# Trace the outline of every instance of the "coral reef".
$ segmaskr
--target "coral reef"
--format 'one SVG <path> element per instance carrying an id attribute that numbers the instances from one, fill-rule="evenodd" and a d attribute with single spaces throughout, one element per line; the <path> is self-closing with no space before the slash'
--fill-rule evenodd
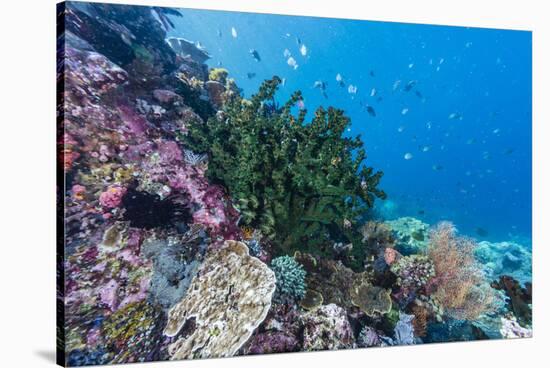
<path id="1" fill-rule="evenodd" d="M 333 106 L 307 113 L 301 92 L 295 92 L 280 106 L 275 96 L 283 81 L 277 77 L 264 81 L 250 99 L 245 98 L 226 68 L 209 68 L 205 63 L 210 55 L 199 42 L 167 36 L 178 11 L 162 8 L 97 4 L 75 5 L 70 3 L 60 6 L 66 27 L 58 37 L 58 117 L 57 142 L 59 214 L 63 251 L 59 255 L 59 299 L 64 317 L 64 328 L 59 328 L 59 341 L 66 353 L 66 364 L 74 366 L 349 348 L 493 338 L 529 337 L 532 333 L 531 251 L 515 242 L 481 243 L 460 236 L 450 223 L 441 223 L 434 228 L 415 218 L 375 219 L 374 200 L 387 197 L 378 187 L 382 174 L 367 165 L 363 140 L 349 135 L 350 118 Z"/>
<path id="2" fill-rule="evenodd" d="M 399 252 L 405 255 L 419 254 L 426 250 L 428 245 L 429 225 L 413 217 L 403 217 L 390 221 L 386 221 L 386 223 L 391 229 L 396 240 L 395 247 Z"/>
<path id="3" fill-rule="evenodd" d="M 501 319 L 502 325 L 500 332 L 503 338 L 519 338 L 532 337 L 532 330 L 529 328 L 525 328 L 520 325 L 515 319 L 510 319 L 502 317 Z"/>
<path id="4" fill-rule="evenodd" d="M 282 256 L 273 259 L 270 266 L 275 274 L 277 287 L 276 289 L 275 300 L 282 302 L 297 301 L 303 298 L 306 293 L 306 285 L 305 281 L 306 271 L 304 271 L 303 266 L 290 256 Z"/>
<path id="5" fill-rule="evenodd" d="M 345 310 L 334 304 L 328 304 L 303 315 L 302 320 L 304 326 L 303 339 L 303 348 L 308 351 L 321 350 L 330 350 L 350 348 L 354 346 L 354 342 L 352 330 L 346 315 Z"/>
<path id="6" fill-rule="evenodd" d="M 181 236 L 173 236 L 168 239 L 155 239 L 151 238 L 144 242 L 142 249 L 144 255 L 153 260 L 153 271 L 149 295 L 150 300 L 159 305 L 166 310 L 181 300 L 184 296 L 193 278 L 196 274 L 201 263 L 207 245 L 204 232 L 201 227 L 195 226 Z"/>
<path id="7" fill-rule="evenodd" d="M 429 239 L 428 254 L 434 265 L 435 270 L 434 285 L 435 289 L 433 296 L 444 309 L 446 314 L 460 320 L 474 320 L 482 314 L 493 310 L 493 304 L 495 297 L 493 290 L 483 276 L 480 265 L 475 259 L 473 253 L 475 245 L 472 239 L 456 236 L 456 230 L 452 224 L 447 222 L 441 222 L 430 233 Z"/>
<path id="8" fill-rule="evenodd" d="M 391 309 L 392 303 L 390 295 L 390 291 L 380 287 L 372 285 L 365 281 L 357 282 L 351 287 L 351 299 L 352 303 L 368 316 L 373 316 L 377 314 L 387 314 Z"/>
<path id="9" fill-rule="evenodd" d="M 435 270 L 433 262 L 426 255 L 411 255 L 409 256 L 401 257 L 400 259 L 392 263 L 390 270 L 397 276 L 396 285 L 400 288 L 396 296 L 396 298 L 403 302 L 405 305 L 419 294 L 426 294 L 426 287 L 435 275 Z"/>
<path id="10" fill-rule="evenodd" d="M 501 276 L 498 281 L 493 282 L 491 286 L 496 289 L 503 291 L 507 299 L 506 303 L 508 310 L 512 312 L 519 323 L 523 326 L 531 326 L 532 312 L 531 306 L 532 302 L 532 294 L 531 283 L 526 283 L 523 288 L 518 281 L 509 276 Z"/>
<path id="11" fill-rule="evenodd" d="M 506 275 L 513 277 L 522 283 L 531 281 L 532 267 L 532 253 L 525 246 L 512 242 L 503 242 L 493 243 L 486 241 L 479 242 L 474 252 L 476 258 L 480 263 L 484 265 L 484 269 L 490 279 L 497 279 L 501 276 Z"/>
<path id="12" fill-rule="evenodd" d="M 275 274 L 262 262 L 248 254 L 248 249 L 244 243 L 233 241 L 226 241 L 223 247 L 207 255 L 193 280 L 185 297 L 169 310 L 167 323 L 164 333 L 168 336 L 176 336 L 188 320 L 193 319 L 195 327 L 189 336 L 181 337 L 168 347 L 172 359 L 199 358 L 232 356 L 239 350 L 266 316 L 271 304 L 272 295 L 275 290 Z"/>
<path id="13" fill-rule="evenodd" d="M 163 358 L 161 355 L 161 349 L 163 345 L 162 332 L 162 325 L 165 318 L 161 309 L 150 304 L 145 301 L 130 304 L 118 310 L 110 316 L 103 322 L 102 327 L 101 336 L 103 337 L 105 346 L 111 351 L 117 352 L 110 358 L 110 363 L 114 364 L 119 363 L 141 362 L 157 360 Z"/>

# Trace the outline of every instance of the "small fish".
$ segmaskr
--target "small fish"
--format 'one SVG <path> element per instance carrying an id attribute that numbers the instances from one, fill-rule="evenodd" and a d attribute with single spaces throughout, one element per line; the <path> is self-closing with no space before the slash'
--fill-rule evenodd
<path id="1" fill-rule="evenodd" d="M 448 117 L 449 120 L 456 120 L 454 119 L 462 120 L 462 116 L 457 112 L 453 112 L 455 113 L 451 113 Z"/>
<path id="2" fill-rule="evenodd" d="M 299 45 L 303 44 L 302 43 L 301 39 L 300 38 L 296 36 L 295 40 L 296 38 L 296 43 Z"/>
<path id="3" fill-rule="evenodd" d="M 366 110 L 370 116 L 375 117 L 376 117 L 376 113 L 373 107 L 369 105 L 365 106 Z"/>
<path id="4" fill-rule="evenodd" d="M 421 209 L 422 210 L 418 210 L 418 214 L 420 215 L 424 215 L 425 213 L 425 211 Z"/>
<path id="5" fill-rule="evenodd" d="M 372 97 L 374 97 L 377 93 L 377 92 L 376 88 L 372 88 L 370 95 Z"/>
<path id="6" fill-rule="evenodd" d="M 506 149 L 503 153 L 507 155 L 508 155 L 512 154 L 515 150 L 514 148 L 510 148 Z"/>
<path id="7" fill-rule="evenodd" d="M 475 230 L 476 234 L 482 237 L 484 237 L 488 236 L 488 231 L 485 229 L 480 227 L 476 227 Z"/>
<path id="8" fill-rule="evenodd" d="M 404 159 L 407 160 L 409 160 L 413 158 L 413 155 L 411 153 L 407 153 L 404 155 Z"/>
<path id="9" fill-rule="evenodd" d="M 326 82 L 319 80 L 318 80 L 314 82 L 313 88 L 319 89 L 324 98 L 328 98 L 327 94 L 326 93 L 326 86 L 327 88 Z"/>
<path id="10" fill-rule="evenodd" d="M 321 90 L 325 90 L 326 88 L 326 83 L 324 81 L 318 80 L 316 81 L 315 81 L 312 88 L 316 88 Z"/>
<path id="11" fill-rule="evenodd" d="M 300 52 L 303 57 L 307 56 L 307 48 L 305 44 L 302 44 L 300 48 Z"/>
<path id="12" fill-rule="evenodd" d="M 403 126 L 399 126 L 397 130 L 400 134 L 401 133 L 405 130 L 405 127 Z"/>
<path id="13" fill-rule="evenodd" d="M 408 113 L 409 109 L 407 108 L 403 108 L 401 112 L 402 115 L 406 115 Z"/>
<path id="14" fill-rule="evenodd" d="M 283 54 L 285 58 L 289 58 L 291 56 L 291 52 L 287 49 L 285 49 L 283 53 Z"/>
<path id="15" fill-rule="evenodd" d="M 231 33 L 233 38 L 237 38 L 238 36 L 237 31 L 234 26 L 233 28 L 232 26 L 231 31 Z"/>
<path id="16" fill-rule="evenodd" d="M 282 86 L 284 87 L 286 84 L 286 78 L 282 78 L 281 83 Z"/>
<path id="17" fill-rule="evenodd" d="M 432 124 L 429 120 L 426 124 L 426 127 L 429 131 L 432 127 Z"/>
<path id="18" fill-rule="evenodd" d="M 417 90 L 416 92 L 415 90 L 415 95 L 419 98 L 423 100 L 424 99 L 422 94 L 421 92 Z"/>
<path id="19" fill-rule="evenodd" d="M 218 29 L 217 31 L 217 35 L 220 39 L 222 37 L 222 33 L 220 29 Z"/>
<path id="20" fill-rule="evenodd" d="M 496 130 L 495 128 L 492 132 L 493 134 L 497 134 L 500 133 L 500 129 L 498 127 Z"/>
<path id="21" fill-rule="evenodd" d="M 256 75 L 256 73 L 250 72 L 248 73 L 247 74 L 247 78 L 249 79 L 253 79 Z"/>
<path id="22" fill-rule="evenodd" d="M 304 100 L 301 99 L 297 101 L 297 105 L 300 110 L 301 110 L 305 109 L 305 105 Z"/>
<path id="23" fill-rule="evenodd" d="M 287 64 L 295 70 L 298 68 L 298 65 L 296 61 L 293 57 L 289 57 L 287 61 Z"/>
<path id="24" fill-rule="evenodd" d="M 437 171 L 441 171 L 443 168 L 443 166 L 439 164 L 436 164 L 432 165 L 432 170 Z"/>
<path id="25" fill-rule="evenodd" d="M 399 87 L 401 83 L 401 80 L 396 80 L 393 84 L 393 88 L 392 86 L 393 91 L 396 91 Z"/>
<path id="26" fill-rule="evenodd" d="M 349 85 L 348 88 L 348 93 L 351 94 L 356 94 L 357 92 L 357 88 L 358 90 L 357 86 L 351 85 Z"/>
<path id="27" fill-rule="evenodd" d="M 409 92 L 417 83 L 417 81 L 416 80 L 412 80 L 408 82 L 403 89 L 405 92 Z"/>
<path id="28" fill-rule="evenodd" d="M 337 73 L 336 78 L 336 80 L 338 84 L 340 87 L 344 87 L 345 85 L 345 83 L 341 74 L 339 73 Z"/>
<path id="29" fill-rule="evenodd" d="M 261 58 L 257 50 L 253 49 L 250 49 L 249 52 L 254 59 L 258 62 L 262 61 L 261 60 Z"/>
<path id="30" fill-rule="evenodd" d="M 440 65 L 444 63 L 443 62 L 446 60 L 444 58 L 440 58 L 439 63 Z"/>
<path id="31" fill-rule="evenodd" d="M 425 145 L 427 146 L 422 146 L 421 149 L 422 152 L 428 152 L 430 150 L 430 146 L 429 146 Z"/>
<path id="32" fill-rule="evenodd" d="M 414 63 L 410 63 L 408 66 L 409 69 L 412 69 L 414 67 Z"/>
<path id="33" fill-rule="evenodd" d="M 373 70 L 372 69 L 369 73 L 371 77 L 375 77 L 375 74 Z"/>

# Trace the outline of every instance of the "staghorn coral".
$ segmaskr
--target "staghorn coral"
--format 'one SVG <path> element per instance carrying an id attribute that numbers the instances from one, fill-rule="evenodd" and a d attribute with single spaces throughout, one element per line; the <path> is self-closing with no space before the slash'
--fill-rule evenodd
<path id="1" fill-rule="evenodd" d="M 304 109 L 298 116 L 291 115 L 291 109 L 302 97 L 297 91 L 283 107 L 274 106 L 273 98 L 281 80 L 276 77 L 262 84 L 258 93 L 245 103 L 240 97 L 225 105 L 224 114 L 226 118 L 223 124 L 213 117 L 205 125 L 192 125 L 183 141 L 196 152 L 208 152 L 210 159 L 207 173 L 210 177 L 220 179 L 229 190 L 241 215 L 241 224 L 261 230 L 264 235 L 276 240 L 280 253 L 289 254 L 294 250 L 301 249 L 319 253 L 331 254 L 333 242 L 353 242 L 353 227 L 344 226 L 344 219 L 353 222 L 372 205 L 376 197 L 385 198 L 385 193 L 376 188 L 382 174 L 362 164 L 366 156 L 360 138 L 351 139 L 342 137 L 350 120 L 338 109 L 318 109 L 312 122 L 306 125 Z M 354 246 L 352 251 L 356 262 L 363 262 L 363 246 Z M 335 156 L 339 158 L 337 166 L 332 163 Z M 324 242 L 327 237 L 333 240 Z"/>
<path id="2" fill-rule="evenodd" d="M 481 266 L 475 259 L 473 253 L 476 244 L 473 240 L 456 235 L 456 230 L 450 222 L 441 222 L 434 229 L 430 231 L 428 251 L 428 255 L 435 267 L 435 277 L 431 287 L 435 288 L 433 298 L 443 307 L 446 314 L 453 318 L 461 320 L 474 320 L 484 313 L 492 311 L 495 298 L 494 291 L 484 279 Z"/>
<path id="3" fill-rule="evenodd" d="M 303 347 L 305 351 L 326 350 L 330 350 L 352 348 L 354 345 L 353 333 L 344 309 L 334 304 L 328 304 L 307 313 L 302 316 L 302 322 L 304 326 L 303 335 Z"/>
<path id="4" fill-rule="evenodd" d="M 282 256 L 273 259 L 270 266 L 274 273 L 276 278 L 276 283 L 277 287 L 274 299 L 279 302 L 293 302 L 302 299 L 306 293 L 306 282 L 305 284 L 306 271 L 304 271 L 303 266 L 290 256 Z"/>
<path id="5" fill-rule="evenodd" d="M 244 344 L 266 316 L 270 308 L 272 295 L 275 290 L 275 275 L 264 263 L 248 254 L 248 249 L 244 243 L 233 241 L 226 241 L 223 247 L 208 254 L 191 283 L 186 296 L 169 311 L 167 324 L 164 333 L 168 336 L 176 336 L 188 320 L 194 320 L 195 327 L 191 334 L 180 338 L 170 345 L 169 350 L 172 359 L 219 357 L 233 356 Z"/>

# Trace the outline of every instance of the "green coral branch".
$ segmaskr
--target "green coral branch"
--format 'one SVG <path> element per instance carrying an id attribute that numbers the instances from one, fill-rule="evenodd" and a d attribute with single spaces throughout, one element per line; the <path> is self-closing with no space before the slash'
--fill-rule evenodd
<path id="1" fill-rule="evenodd" d="M 241 214 L 241 223 L 260 229 L 262 233 L 274 240 L 281 253 L 289 254 L 296 249 L 306 249 L 315 253 L 324 253 L 320 248 L 342 238 L 349 240 L 350 229 L 344 229 L 344 219 L 352 223 L 366 214 L 376 198 L 385 198 L 385 193 L 377 188 L 382 174 L 363 164 L 366 156 L 360 137 L 351 138 L 342 136 L 351 122 L 342 110 L 330 107 L 317 109 L 311 122 L 305 123 L 306 111 L 301 109 L 296 115 L 291 110 L 302 98 L 301 92 L 295 92 L 281 108 L 276 105 L 274 96 L 281 81 L 277 76 L 261 85 L 258 92 L 249 100 L 237 98 L 227 104 L 224 108 L 226 118 L 223 122 L 213 117 L 205 124 L 191 126 L 185 142 L 195 151 L 208 153 L 210 157 L 208 172 L 210 178 L 226 186 Z"/>

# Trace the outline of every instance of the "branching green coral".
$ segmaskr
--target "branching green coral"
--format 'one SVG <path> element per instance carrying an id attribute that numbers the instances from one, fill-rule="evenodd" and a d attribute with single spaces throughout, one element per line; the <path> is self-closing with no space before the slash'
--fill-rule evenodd
<path id="1" fill-rule="evenodd" d="M 301 98 L 301 93 L 296 91 L 285 105 L 279 108 L 273 99 L 281 80 L 277 77 L 264 82 L 257 93 L 248 101 L 237 97 L 225 107 L 225 118 L 223 122 L 212 118 L 205 124 L 191 127 L 185 142 L 196 152 L 208 152 L 210 156 L 208 174 L 212 180 L 222 182 L 229 190 L 235 204 L 241 213 L 241 224 L 252 226 L 273 240 L 279 248 L 279 253 L 290 254 L 297 249 L 320 254 L 330 252 L 334 241 L 351 242 L 356 235 L 353 224 L 372 206 L 376 197 L 385 198 L 385 193 L 377 188 L 382 174 L 362 164 L 366 156 L 360 137 L 351 138 L 342 136 L 350 122 L 341 110 L 330 107 L 326 110 L 319 107 L 310 123 L 305 123 L 306 111 L 302 109 L 296 116 L 291 110 Z M 353 251 L 361 252 L 361 246 L 356 246 Z M 361 260 L 361 253 L 355 256 Z"/>
<path id="2" fill-rule="evenodd" d="M 302 265 L 293 258 L 289 256 L 281 256 L 272 260 L 271 265 L 271 269 L 274 271 L 276 279 L 276 290 L 275 299 L 282 301 L 292 300 L 293 301 L 302 299 L 306 292 L 306 285 L 305 281 L 306 273 Z"/>

